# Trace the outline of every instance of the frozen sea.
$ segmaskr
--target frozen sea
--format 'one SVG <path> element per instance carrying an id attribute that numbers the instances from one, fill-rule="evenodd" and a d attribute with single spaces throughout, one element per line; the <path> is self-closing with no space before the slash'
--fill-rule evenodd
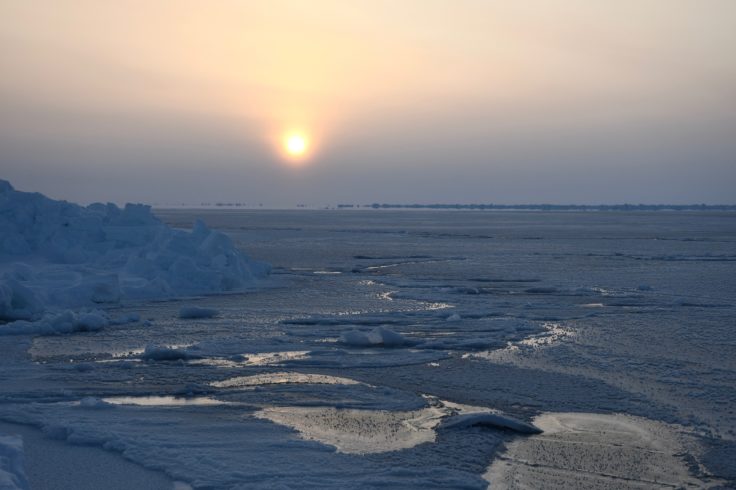
<path id="1" fill-rule="evenodd" d="M 252 257 L 273 264 L 272 276 L 251 292 L 152 302 L 127 302 L 110 314 L 139 313 L 144 321 L 90 332 L 43 336 L 0 336 L 0 435 L 23 435 L 26 472 L 31 488 L 424 488 L 734 488 L 736 476 L 736 214 L 723 212 L 530 212 L 334 210 L 175 210 L 157 210 L 157 216 L 174 227 L 190 229 L 197 218 L 229 236 Z M 191 306 L 216 310 L 193 315 L 180 313 Z"/>

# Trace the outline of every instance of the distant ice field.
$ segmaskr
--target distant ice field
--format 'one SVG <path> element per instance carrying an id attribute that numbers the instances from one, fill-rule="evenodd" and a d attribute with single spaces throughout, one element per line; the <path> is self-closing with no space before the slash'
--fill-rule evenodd
<path id="1" fill-rule="evenodd" d="M 736 485 L 736 218 L 735 212 L 633 212 L 309 211 L 178 210 L 157 210 L 158 217 L 171 226 L 190 230 L 196 219 L 227 235 L 253 259 L 272 264 L 272 274 L 258 290 L 154 302 L 128 301 L 107 312 L 113 317 L 138 314 L 141 321 L 63 335 L 0 337 L 0 421 L 39 426 L 47 436 L 70 444 L 102 448 L 193 488 L 483 488 L 539 488 L 542 481 L 559 488 L 697 488 Z M 37 481 L 30 488 L 58 488 Z"/>

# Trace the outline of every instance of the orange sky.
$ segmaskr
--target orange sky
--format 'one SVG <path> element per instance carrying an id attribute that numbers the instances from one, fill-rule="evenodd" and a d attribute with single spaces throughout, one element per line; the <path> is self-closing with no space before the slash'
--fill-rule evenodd
<path id="1" fill-rule="evenodd" d="M 426 165 L 441 178 L 440 161 L 452 156 L 467 178 L 503 176 L 517 166 L 539 165 L 540 155 L 530 155 L 522 142 L 527 135 L 548 146 L 551 162 L 568 162 L 577 137 L 592 145 L 623 128 L 637 129 L 620 135 L 639 145 L 638 138 L 647 130 L 657 142 L 663 135 L 676 140 L 670 125 L 696 125 L 697 132 L 734 123 L 725 107 L 735 99 L 736 3 L 729 0 L 625 0 L 456 1 L 178 1 L 6 0 L 0 4 L 0 128 L 12 134 L 13 153 L 42 167 L 45 154 L 31 154 L 41 144 L 50 155 L 88 138 L 94 146 L 109 143 L 109 152 L 130 151 L 145 159 L 146 151 L 156 151 L 154 159 L 193 169 L 205 157 L 189 162 L 174 153 L 162 154 L 179 137 L 201 141 L 199 148 L 243 140 L 224 160 L 241 161 L 244 167 L 265 172 L 283 159 L 283 138 L 288 131 L 301 131 L 310 137 L 310 168 L 295 178 L 310 180 L 310 192 L 319 187 L 308 174 L 347 166 L 359 173 L 398 165 L 411 170 Z M 156 126 L 162 135 L 148 134 L 137 148 L 135 128 L 141 124 Z M 649 164 L 657 148 L 646 148 L 627 157 Z M 610 165 L 610 143 L 601 145 L 600 165 Z M 660 166 L 677 150 L 663 146 Z M 269 170 L 275 183 L 286 170 Z M 91 159 L 76 148 L 77 160 Z M 29 180 L 18 168 L 13 176 Z M 585 132 L 600 127 L 600 135 Z"/>

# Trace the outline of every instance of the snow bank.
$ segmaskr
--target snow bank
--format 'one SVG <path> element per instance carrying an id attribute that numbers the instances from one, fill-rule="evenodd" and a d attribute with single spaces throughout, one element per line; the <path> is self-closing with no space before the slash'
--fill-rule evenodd
<path id="1" fill-rule="evenodd" d="M 355 330 L 346 331 L 342 333 L 340 337 L 340 342 L 346 345 L 360 347 L 380 346 L 389 347 L 395 347 L 413 345 L 414 342 L 395 332 L 386 329 L 382 327 L 377 327 L 368 333 Z"/>
<path id="2" fill-rule="evenodd" d="M 0 435 L 0 489 L 5 490 L 24 490 L 29 488 L 24 470 L 22 437 L 16 436 L 8 436 Z"/>
<path id="3" fill-rule="evenodd" d="M 186 319 L 197 319 L 212 318 L 218 315 L 219 311 L 215 309 L 211 308 L 206 308 L 194 306 L 190 306 L 181 308 L 179 312 L 179 318 Z"/>
<path id="4" fill-rule="evenodd" d="M 228 237 L 222 233 L 210 230 L 200 220 L 191 232 L 172 229 L 152 215 L 149 205 L 128 204 L 122 209 L 113 204 L 95 204 L 85 207 L 63 201 L 52 200 L 40 194 L 15 191 L 7 181 L 0 180 L 0 320 L 39 320 L 47 311 L 65 308 L 117 303 L 125 298 L 148 299 L 239 290 L 251 286 L 269 273 L 270 265 L 251 260 L 236 248 Z"/>

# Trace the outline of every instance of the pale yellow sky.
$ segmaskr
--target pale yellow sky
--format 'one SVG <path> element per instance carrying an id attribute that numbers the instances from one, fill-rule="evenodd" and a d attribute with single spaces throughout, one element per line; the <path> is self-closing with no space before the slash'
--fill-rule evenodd
<path id="1" fill-rule="evenodd" d="M 647 130 L 655 140 L 674 125 L 697 126 L 734 123 L 727 105 L 735 99 L 736 2 L 725 0 L 554 0 L 522 1 L 352 0 L 194 1 L 4 0 L 0 5 L 0 104 L 0 128 L 13 134 L 13 156 L 28 156 L 32 146 L 45 146 L 49 153 L 87 135 L 100 147 L 108 140 L 110 153 L 136 145 L 132 127 L 151 124 L 167 136 L 154 145 L 157 158 L 186 124 L 188 144 L 199 138 L 204 147 L 242 138 L 243 148 L 232 149 L 247 168 L 271 167 L 282 160 L 278 150 L 285 132 L 299 128 L 311 138 L 311 173 L 345 166 L 361 171 L 402 167 L 440 166 L 441 158 L 451 158 L 470 175 L 492 177 L 494 169 L 537 165 L 545 155 L 531 155 L 522 140 L 531 135 L 549 146 L 548 160 L 566 165 L 577 138 L 584 138 L 594 159 L 596 138 L 613 139 L 621 128 L 633 147 Z M 648 148 L 633 156 L 646 164 L 664 166 L 676 149 L 665 144 L 658 160 L 656 148 Z M 611 141 L 600 145 L 600 165 L 609 165 Z M 178 154 L 163 158 L 176 167 Z M 179 165 L 194 169 L 197 162 L 180 161 Z M 100 119 L 107 121 L 109 131 L 101 130 Z M 716 157 L 733 158 L 725 149 Z M 601 133 L 586 133 L 592 125 Z M 462 198 L 456 191 L 448 200 Z"/>

